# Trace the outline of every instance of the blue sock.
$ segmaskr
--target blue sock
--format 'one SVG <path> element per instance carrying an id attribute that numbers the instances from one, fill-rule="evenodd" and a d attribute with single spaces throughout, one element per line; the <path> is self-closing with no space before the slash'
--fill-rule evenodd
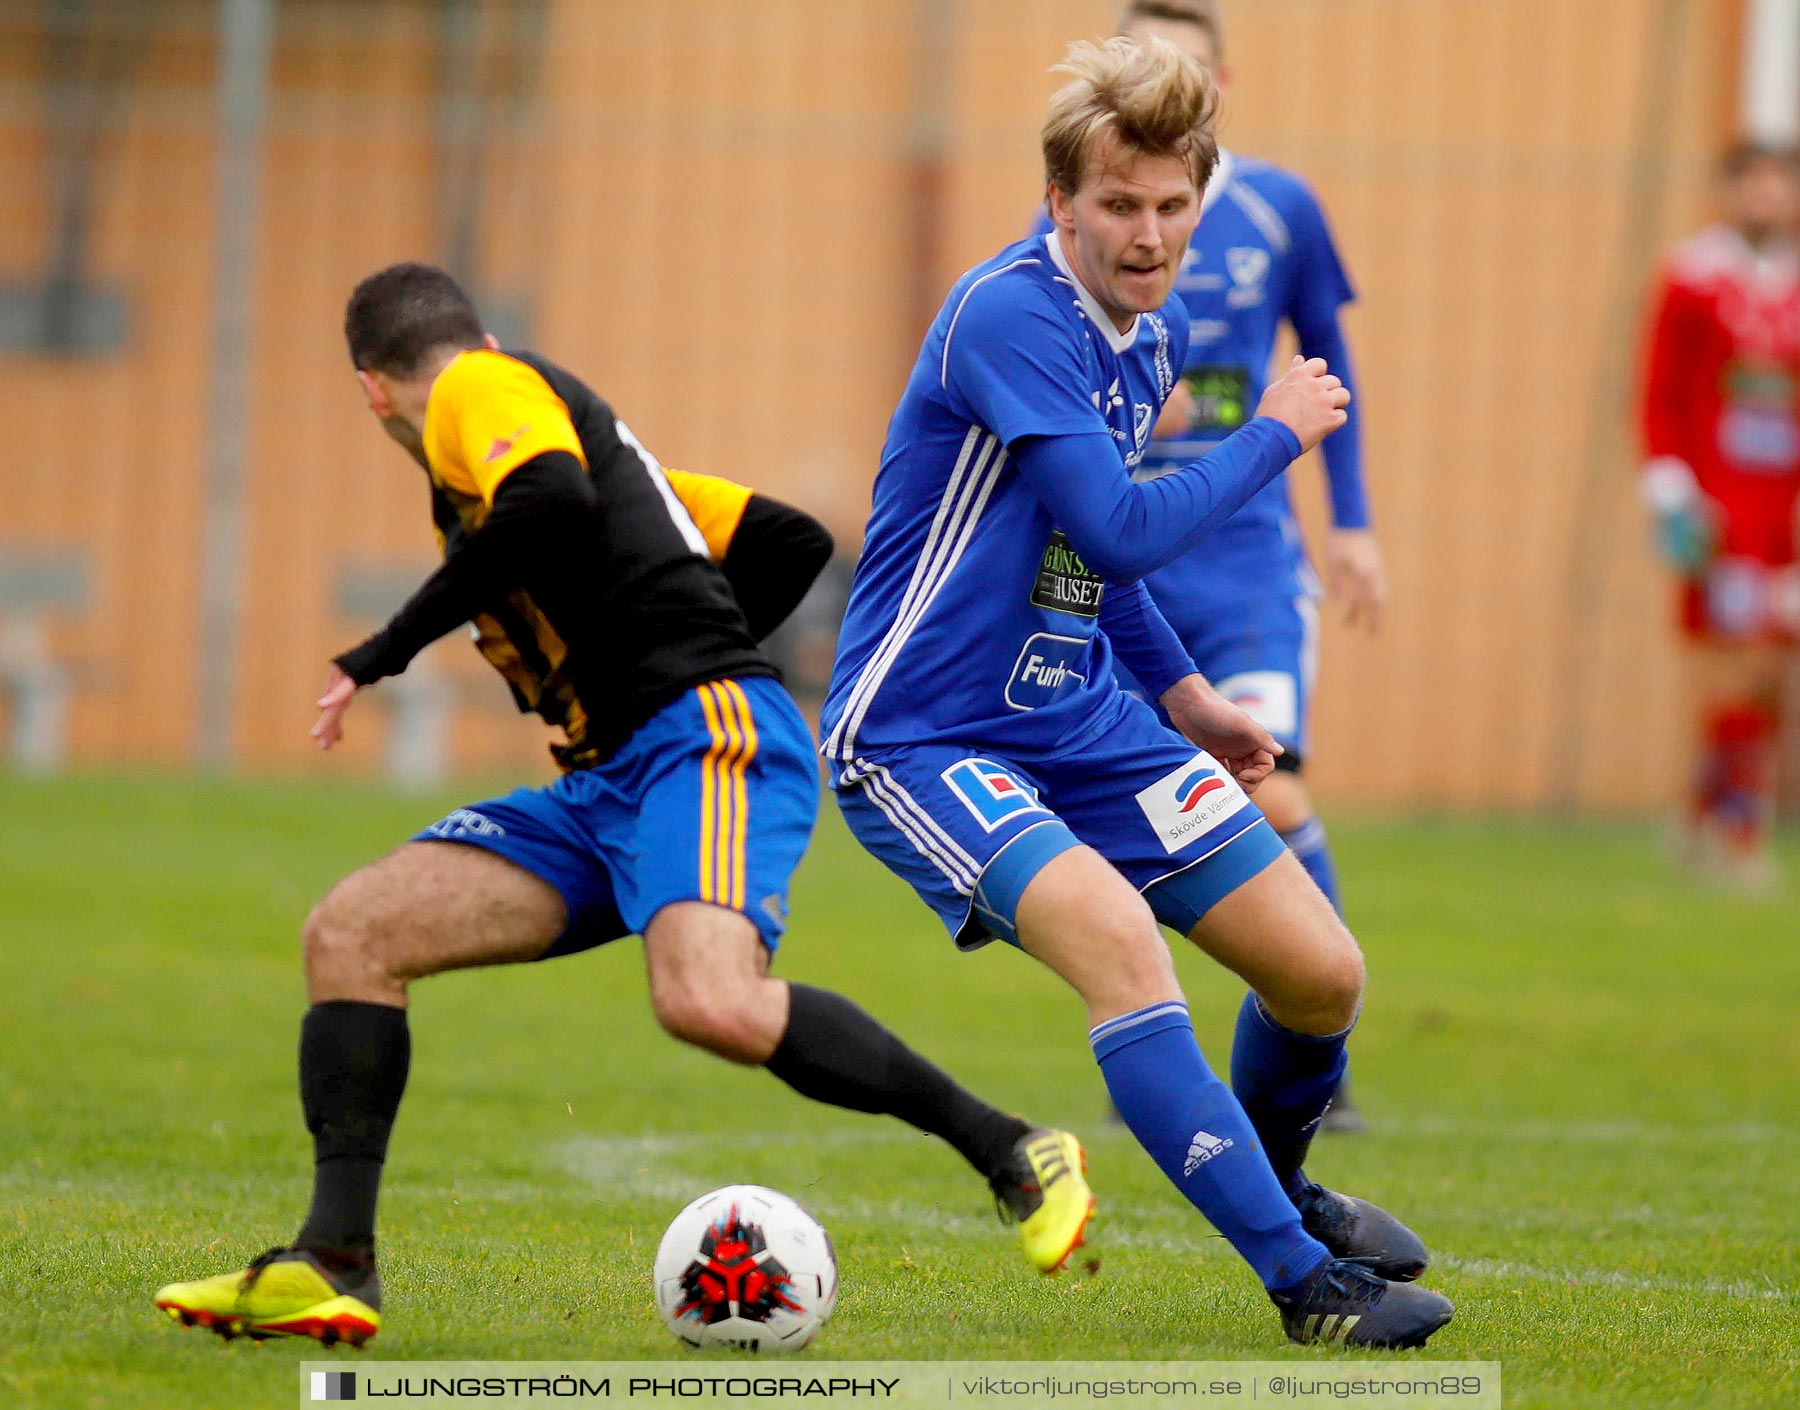
<path id="1" fill-rule="evenodd" d="M 1278 834 L 1327 898 L 1335 910 L 1342 911 L 1334 862 L 1329 849 L 1326 832 L 1316 815 L 1290 831 Z"/>
<path id="2" fill-rule="evenodd" d="M 1170 1000 L 1111 1019 L 1090 1031 L 1090 1039 L 1114 1104 L 1139 1143 L 1177 1187 L 1252 1266 L 1265 1287 L 1275 1291 L 1297 1285 L 1331 1257 L 1323 1245 L 1303 1231 L 1295 1207 L 1270 1170 L 1249 1120 L 1231 1091 L 1210 1071 L 1197 1045 L 1186 1005 Z"/>
<path id="3" fill-rule="evenodd" d="M 1292 1196 L 1306 1184 L 1301 1167 L 1311 1140 L 1346 1071 L 1348 1028 L 1336 1035 L 1314 1036 L 1296 1033 L 1275 1022 L 1254 992 L 1246 994 L 1237 1021 L 1231 1057 L 1231 1086 L 1258 1134 L 1275 1174 Z"/>

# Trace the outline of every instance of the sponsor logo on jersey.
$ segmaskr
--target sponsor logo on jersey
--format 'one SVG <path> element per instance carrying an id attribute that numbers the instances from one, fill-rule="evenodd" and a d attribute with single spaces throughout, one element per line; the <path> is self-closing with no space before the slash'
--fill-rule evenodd
<path id="1" fill-rule="evenodd" d="M 1248 796 L 1227 771 L 1207 754 L 1201 753 L 1188 763 L 1166 775 L 1135 795 L 1135 800 L 1167 852 L 1172 856 L 1205 836 L 1248 804 Z"/>
<path id="2" fill-rule="evenodd" d="M 1088 638 L 1075 638 L 1049 633 L 1036 633 L 1026 641 L 1006 687 L 1005 700 L 1012 709 L 1023 711 L 1039 708 L 1050 703 L 1066 691 L 1086 683 L 1087 676 L 1074 667 L 1084 663 L 1091 643 Z"/>
<path id="3" fill-rule="evenodd" d="M 1219 1138 L 1203 1130 L 1197 1130 L 1192 1137 L 1184 1164 L 1183 1176 L 1191 1176 L 1201 1165 L 1234 1146 L 1235 1142 L 1230 1138 Z"/>
<path id="4" fill-rule="evenodd" d="M 1225 781 L 1218 770 L 1210 767 L 1202 767 L 1191 774 L 1177 787 L 1176 794 L 1177 811 L 1183 814 L 1192 812 L 1206 796 L 1225 787 Z"/>
<path id="5" fill-rule="evenodd" d="M 1250 370 L 1241 364 L 1203 364 L 1189 367 L 1182 377 L 1194 400 L 1193 432 L 1205 434 L 1227 434 L 1239 428 L 1249 419 Z"/>
<path id="6" fill-rule="evenodd" d="M 1052 533 L 1042 557 L 1030 599 L 1033 605 L 1090 619 L 1097 617 L 1104 594 L 1104 582 L 1088 569 L 1062 532 L 1058 530 Z"/>
<path id="7" fill-rule="evenodd" d="M 1718 442 L 1721 451 L 1741 472 L 1779 476 L 1791 475 L 1800 461 L 1800 425 L 1788 407 L 1769 407 L 1748 403 L 1737 403 L 1726 406 L 1719 421 Z"/>
<path id="8" fill-rule="evenodd" d="M 962 760 L 943 771 L 941 777 L 987 832 L 991 832 L 1010 818 L 1027 812 L 1049 812 L 1040 802 L 1034 788 L 1005 767 L 987 759 L 976 757 Z"/>
<path id="9" fill-rule="evenodd" d="M 1218 681 L 1214 688 L 1229 701 L 1245 711 L 1260 725 L 1272 734 L 1290 739 L 1298 735 L 1298 686 L 1294 676 L 1285 672 L 1267 670 L 1238 673 Z"/>
<path id="10" fill-rule="evenodd" d="M 1262 247 L 1234 247 L 1226 250 L 1226 266 L 1233 286 L 1227 295 L 1228 306 L 1235 309 L 1251 307 L 1261 303 L 1264 295 L 1264 284 L 1270 265 L 1270 253 Z"/>

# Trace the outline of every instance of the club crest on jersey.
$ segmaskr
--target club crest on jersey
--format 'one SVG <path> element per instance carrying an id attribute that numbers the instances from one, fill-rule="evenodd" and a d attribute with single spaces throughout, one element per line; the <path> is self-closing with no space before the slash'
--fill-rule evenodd
<path id="1" fill-rule="evenodd" d="M 531 428 L 529 423 L 520 427 L 509 436 L 495 438 L 484 456 L 484 463 L 493 463 L 512 450 L 516 443 L 528 433 Z"/>
<path id="2" fill-rule="evenodd" d="M 1134 448 L 1141 454 L 1155 420 L 1156 408 L 1142 403 L 1134 403 Z"/>
<path id="3" fill-rule="evenodd" d="M 1039 801 L 1036 790 L 1005 767 L 986 759 L 977 757 L 962 760 L 944 770 L 941 776 L 947 785 L 987 832 L 991 832 L 1007 820 L 1022 813 L 1047 811 Z"/>
<path id="4" fill-rule="evenodd" d="M 1238 308 L 1254 306 L 1262 301 L 1264 292 L 1263 285 L 1270 266 L 1270 256 L 1268 250 L 1258 247 L 1234 247 L 1226 250 L 1226 266 L 1233 285 L 1227 296 L 1229 307 Z"/>
<path id="5" fill-rule="evenodd" d="M 1248 797 L 1223 766 L 1203 752 L 1188 763 L 1166 775 L 1135 795 L 1135 800 L 1167 852 L 1173 856 L 1210 833 L 1248 804 Z"/>

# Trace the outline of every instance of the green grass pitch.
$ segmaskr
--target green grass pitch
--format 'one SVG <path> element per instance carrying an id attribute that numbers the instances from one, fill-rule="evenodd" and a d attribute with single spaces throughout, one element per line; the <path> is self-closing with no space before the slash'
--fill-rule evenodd
<path id="1" fill-rule="evenodd" d="M 660 1037 L 647 1010 L 636 942 L 545 966 L 442 976 L 415 994 L 413 1079 L 396 1133 L 383 1209 L 388 1327 L 374 1348 L 384 1358 L 541 1359 L 675 1356 L 650 1300 L 649 1263 L 663 1224 L 686 1199 L 724 1182 L 765 1182 L 808 1202 L 835 1234 L 844 1294 L 814 1356 L 852 1358 L 1338 1358 L 1359 1353 L 1289 1346 L 1253 1279 L 1126 1138 L 1101 1124 L 1102 1093 L 1073 996 L 1002 946 L 958 957 L 922 906 L 856 848 L 829 807 L 799 882 L 781 973 L 842 988 L 985 1095 L 1083 1134 L 1102 1201 L 1086 1266 L 1054 1280 L 1031 1275 L 978 1182 L 951 1153 L 895 1124 L 807 1105 L 760 1072 L 731 1069 Z M 1429 1354 L 1502 1361 L 1510 1408 L 1800 1405 L 1800 917 L 1793 902 L 1742 902 L 1695 893 L 1671 874 L 1648 827 L 1342 822 L 1334 829 L 1351 915 L 1369 958 L 1371 998 L 1353 1053 L 1370 1134 L 1322 1140 L 1310 1168 L 1328 1183 L 1384 1202 L 1422 1230 L 1438 1257 L 1429 1279 L 1459 1305 Z M 294 1088 L 298 922 L 329 883 L 458 799 L 403 799 L 371 790 L 95 780 L 0 783 L 0 1400 L 21 1406 L 288 1406 L 311 1343 L 229 1344 L 166 1324 L 148 1300 L 161 1281 L 227 1269 L 292 1232 L 306 1200 L 308 1153 Z M 1239 990 L 1198 954 L 1181 959 L 1203 1046 L 1222 1068 Z"/>

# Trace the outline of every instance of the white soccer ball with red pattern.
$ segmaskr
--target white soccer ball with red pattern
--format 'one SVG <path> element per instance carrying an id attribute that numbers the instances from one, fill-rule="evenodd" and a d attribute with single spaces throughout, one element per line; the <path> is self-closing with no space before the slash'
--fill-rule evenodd
<path id="1" fill-rule="evenodd" d="M 718 1189 L 692 1202 L 675 1217 L 661 1240 L 653 1268 L 658 1308 L 671 1333 L 691 1349 L 726 1347 L 763 1353 L 790 1353 L 810 1345 L 835 1306 L 838 1277 L 834 1251 L 827 1231 L 802 1206 L 787 1196 L 762 1186 L 740 1185 Z"/>

